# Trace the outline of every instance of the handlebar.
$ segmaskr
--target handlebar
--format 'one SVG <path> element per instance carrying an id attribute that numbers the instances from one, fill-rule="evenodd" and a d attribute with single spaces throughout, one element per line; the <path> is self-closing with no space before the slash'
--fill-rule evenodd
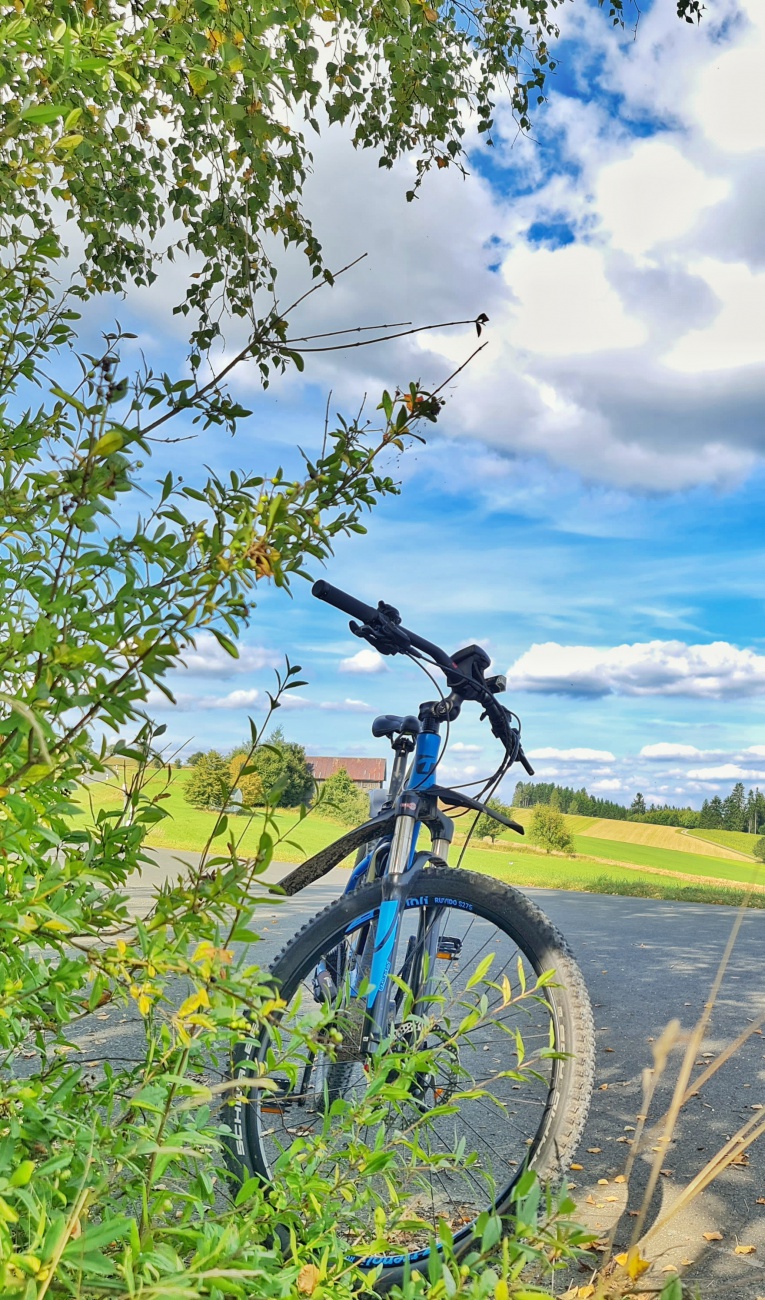
<path id="1" fill-rule="evenodd" d="M 406 644 L 413 646 L 428 655 L 443 667 L 454 670 L 456 666 L 449 655 L 438 646 L 403 627 L 397 609 L 381 601 L 376 608 L 362 602 L 323 580 L 319 580 L 312 586 L 312 594 L 317 598 L 329 604 L 365 625 L 373 626 L 379 622 L 383 622 L 396 631 L 396 639 L 402 641 L 398 652 L 405 652 Z M 394 649 L 387 653 L 396 653 Z"/>
<path id="2" fill-rule="evenodd" d="M 454 694 L 481 702 L 490 720 L 494 733 L 531 776 L 534 772 L 520 745 L 519 732 L 512 727 L 509 712 L 495 699 L 496 685 L 493 690 L 483 677 L 483 670 L 490 660 L 479 647 L 473 646 L 452 656 L 433 643 L 403 627 L 397 608 L 380 601 L 375 608 L 322 580 L 313 584 L 312 595 L 360 622 L 360 626 L 351 622 L 351 631 L 366 638 L 383 654 L 410 653 L 414 649 L 426 655 L 441 667 Z"/>

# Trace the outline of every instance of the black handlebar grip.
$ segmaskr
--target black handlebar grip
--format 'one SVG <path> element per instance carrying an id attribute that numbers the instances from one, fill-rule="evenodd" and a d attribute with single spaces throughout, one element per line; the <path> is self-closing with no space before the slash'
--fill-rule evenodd
<path id="1" fill-rule="evenodd" d="M 530 777 L 535 775 L 534 769 L 525 754 L 523 750 L 519 748 L 518 759 Z"/>
<path id="2" fill-rule="evenodd" d="M 358 619 L 361 623 L 368 623 L 374 619 L 377 613 L 375 608 L 365 604 L 354 597 L 333 586 L 324 580 L 317 580 L 312 587 L 313 596 L 331 605 L 352 618 Z"/>
<path id="3" fill-rule="evenodd" d="M 322 600 L 363 624 L 373 624 L 380 618 L 379 610 L 360 601 L 323 580 L 319 580 L 312 586 L 312 594 L 317 598 Z M 417 647 L 443 667 L 453 670 L 454 666 L 449 655 L 437 645 L 402 627 L 400 631 L 408 640 L 411 645 Z M 398 612 L 385 605 L 385 610 L 390 610 L 398 621 Z M 393 653 L 397 652 L 388 650 L 384 653 Z M 399 649 L 404 653 L 404 646 Z"/>

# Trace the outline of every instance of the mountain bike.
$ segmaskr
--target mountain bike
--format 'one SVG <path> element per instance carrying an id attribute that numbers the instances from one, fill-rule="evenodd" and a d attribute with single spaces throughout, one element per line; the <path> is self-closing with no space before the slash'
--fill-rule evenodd
<path id="1" fill-rule="evenodd" d="M 495 788 L 515 761 L 534 774 L 521 746 L 520 721 L 496 699 L 507 687 L 503 676 L 486 676 L 490 656 L 475 644 L 451 654 L 403 627 L 397 609 L 381 601 L 375 609 L 320 580 L 312 594 L 351 617 L 350 629 L 384 655 L 405 654 L 431 674 L 440 669 L 449 690 L 421 704 L 417 716 L 386 715 L 373 722 L 373 735 L 390 739 L 394 754 L 389 790 L 381 811 L 287 876 L 282 887 L 290 894 L 358 850 L 345 892 L 293 936 L 270 968 L 285 1008 L 259 1033 L 244 1038 L 235 1055 L 232 1154 L 237 1173 L 273 1182 L 315 1140 L 330 1183 L 351 1185 L 357 1170 L 367 1174 L 367 1189 L 341 1226 L 351 1256 L 362 1268 L 378 1270 L 383 1290 L 425 1259 L 446 1235 L 458 1257 L 470 1249 L 485 1231 L 486 1211 L 507 1216 L 532 1169 L 547 1183 L 565 1172 L 583 1132 L 592 1089 L 594 1053 L 592 1014 L 583 978 L 563 937 L 531 900 L 498 878 L 447 866 L 455 816 L 487 811 L 484 800 L 437 783 L 437 771 L 451 727 L 466 702 L 476 703 L 505 751 L 501 764 L 482 792 Z M 489 815 L 520 835 L 524 828 L 493 807 Z M 395 1226 L 385 1238 L 379 1211 Z M 423 830 L 429 834 L 430 848 L 418 847 Z"/>

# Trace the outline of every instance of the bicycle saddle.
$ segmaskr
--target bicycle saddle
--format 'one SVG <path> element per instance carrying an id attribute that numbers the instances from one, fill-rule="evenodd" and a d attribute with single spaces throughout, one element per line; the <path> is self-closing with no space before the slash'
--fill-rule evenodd
<path id="1" fill-rule="evenodd" d="M 384 715 L 376 718 L 372 725 L 372 733 L 374 737 L 391 737 L 401 734 L 414 736 L 420 733 L 420 724 L 417 718 L 411 715 L 404 717 L 393 715 Z"/>

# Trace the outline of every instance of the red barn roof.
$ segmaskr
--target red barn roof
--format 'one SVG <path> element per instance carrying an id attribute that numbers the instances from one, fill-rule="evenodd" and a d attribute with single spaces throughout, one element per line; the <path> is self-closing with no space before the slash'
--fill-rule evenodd
<path id="1" fill-rule="evenodd" d="M 352 780 L 357 781 L 368 781 L 384 783 L 386 778 L 386 760 L 381 758 L 319 757 L 307 756 L 307 762 L 313 773 L 314 778 L 320 781 L 325 780 L 340 769 L 345 769 Z"/>

